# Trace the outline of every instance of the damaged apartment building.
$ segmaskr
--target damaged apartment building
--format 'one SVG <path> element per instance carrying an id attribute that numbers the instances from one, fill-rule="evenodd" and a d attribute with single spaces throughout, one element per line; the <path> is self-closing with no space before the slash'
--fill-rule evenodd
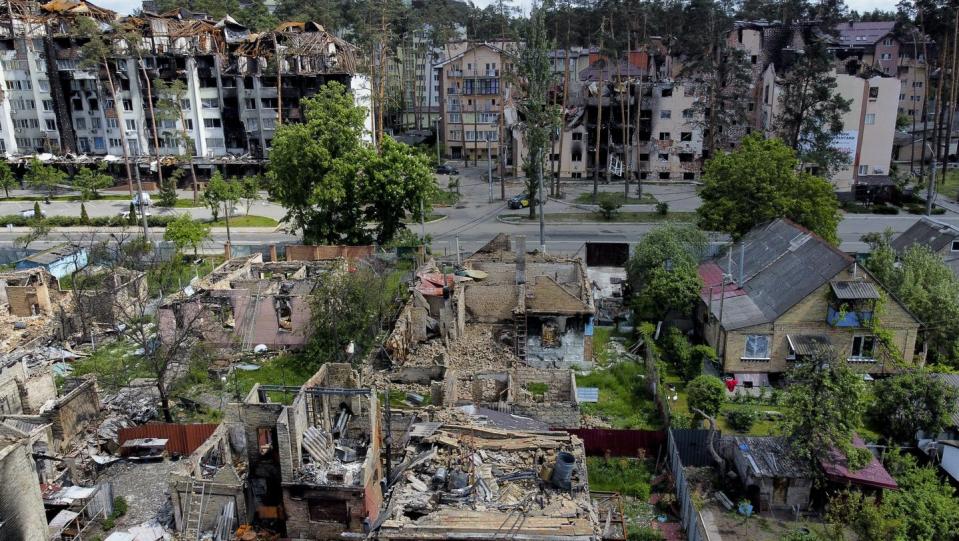
<path id="1" fill-rule="evenodd" d="M 595 310 L 590 287 L 581 260 L 557 258 L 540 253 L 526 254 L 524 237 L 518 237 L 514 252 L 510 237 L 501 234 L 469 258 L 454 273 L 442 274 L 431 262 L 419 270 L 411 301 L 402 311 L 385 345 L 386 369 L 371 372 L 371 376 L 429 396 L 433 405 L 502 412 L 541 421 L 547 427 L 580 427 L 580 409 L 576 397 L 575 368 L 588 366 L 592 358 L 592 320 Z"/>
<path id="2" fill-rule="evenodd" d="M 198 336 L 207 344 L 221 349 L 238 348 L 247 351 L 261 345 L 272 350 L 281 349 L 298 349 L 306 343 L 311 316 L 311 296 L 316 283 L 327 273 L 335 271 L 343 263 L 341 259 L 314 261 L 279 261 L 263 262 L 262 253 L 250 256 L 231 258 L 215 269 L 206 277 L 164 301 L 158 310 L 160 342 L 169 343 L 188 333 Z"/>
<path id="3" fill-rule="evenodd" d="M 557 103 L 565 103 L 563 132 L 552 141 L 552 153 L 547 165 L 552 174 L 564 178 L 580 179 L 598 177 L 605 180 L 624 178 L 657 181 L 699 181 L 703 165 L 705 128 L 702 85 L 691 79 L 679 76 L 667 49 L 658 38 L 653 37 L 649 46 L 628 52 L 621 58 L 614 60 L 600 54 L 598 49 L 552 50 L 553 70 L 560 82 L 552 88 L 552 98 Z"/>
<path id="4" fill-rule="evenodd" d="M 205 443 L 171 473 L 170 484 L 177 529 L 192 539 L 205 532 L 233 532 L 237 524 L 267 524 L 290 539 L 339 539 L 343 533 L 364 534 L 377 518 L 383 499 L 382 481 L 384 477 L 382 415 L 375 391 L 359 386 L 358 375 L 349 364 L 328 363 L 300 387 L 256 385 L 242 401 L 227 405 L 223 423 Z M 271 401 L 279 395 L 293 396 L 289 405 Z"/>
<path id="5" fill-rule="evenodd" d="M 191 155 L 198 166 L 222 163 L 259 164 L 267 155 L 277 125 L 302 120 L 301 100 L 316 93 L 328 80 L 342 83 L 348 88 L 356 67 L 356 49 L 315 23 L 284 23 L 273 31 L 254 33 L 228 16 L 218 22 L 183 9 L 161 14 L 145 12 L 127 18 L 82 0 L 56 0 L 46 3 L 29 0 L 12 0 L 0 23 L 0 75 L 6 83 L 0 104 L 0 152 L 16 156 L 44 152 L 65 155 L 121 156 L 125 151 L 134 157 L 145 155 Z M 107 36 L 115 36 L 115 56 L 109 59 L 110 78 L 103 64 L 92 70 L 80 53 L 85 39 L 77 35 L 77 18 L 93 18 Z M 132 49 L 119 36 L 133 31 L 142 38 L 136 45 L 140 58 L 126 52 Z M 183 85 L 183 92 L 158 96 L 155 82 Z M 161 111 L 161 101 L 173 103 L 172 111 Z M 185 140 L 194 146 L 186 150 Z"/>

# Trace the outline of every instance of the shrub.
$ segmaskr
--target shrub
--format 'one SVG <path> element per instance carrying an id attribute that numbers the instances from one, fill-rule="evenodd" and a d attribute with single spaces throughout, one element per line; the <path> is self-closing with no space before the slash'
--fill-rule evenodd
<path id="1" fill-rule="evenodd" d="M 688 429 L 693 427 L 692 417 L 686 414 L 682 413 L 672 413 L 670 420 L 670 427 L 676 429 Z"/>
<path id="2" fill-rule="evenodd" d="M 877 214 L 890 215 L 894 215 L 899 214 L 899 209 L 888 205 L 882 204 L 875 204 L 871 209 L 873 213 Z"/>
<path id="3" fill-rule="evenodd" d="M 658 202 L 655 207 L 658 214 L 662 216 L 666 216 L 669 211 L 669 204 L 666 202 Z"/>
<path id="4" fill-rule="evenodd" d="M 725 386 L 721 380 L 714 376 L 701 375 L 692 380 L 687 387 L 688 399 L 688 405 L 691 412 L 693 408 L 698 408 L 708 415 L 715 416 L 719 412 L 722 405 L 725 400 L 725 395 L 726 391 Z"/>
<path id="5" fill-rule="evenodd" d="M 684 333 L 675 327 L 670 327 L 666 333 L 662 340 L 662 346 L 667 360 L 682 374 L 691 354 L 691 347 Z"/>
<path id="6" fill-rule="evenodd" d="M 691 380 L 701 374 L 703 367 L 706 363 L 714 363 L 718 360 L 718 356 L 713 348 L 707 345 L 697 345 L 692 347 L 690 357 L 685 375 L 687 381 Z"/>
<path id="7" fill-rule="evenodd" d="M 41 208 L 39 202 L 35 202 L 34 204 L 33 211 L 33 218 L 38 219 L 42 218 L 42 213 Z"/>
<path id="8" fill-rule="evenodd" d="M 939 207 L 937 208 L 932 209 L 931 214 L 934 215 L 942 215 L 946 213 L 946 209 Z"/>
<path id="9" fill-rule="evenodd" d="M 86 209 L 85 204 L 81 203 L 80 222 L 81 225 L 89 225 L 90 220 Z"/>
<path id="10" fill-rule="evenodd" d="M 116 496 L 113 502 L 114 510 L 112 515 L 116 517 L 121 517 L 125 515 L 128 511 L 128 503 L 123 496 Z"/>
<path id="11" fill-rule="evenodd" d="M 738 432 L 747 432 L 750 430 L 757 419 L 758 415 L 754 410 L 748 409 L 735 409 L 726 413 L 726 420 L 729 426 Z"/>
<path id="12" fill-rule="evenodd" d="M 622 205 L 621 202 L 615 195 L 608 193 L 603 193 L 600 197 L 598 203 L 599 210 L 598 211 L 601 216 L 606 220 L 611 220 L 615 217 Z"/>
<path id="13" fill-rule="evenodd" d="M 635 526 L 631 525 L 628 532 L 627 541 L 663 541 L 665 538 L 662 533 L 658 530 L 649 526 L 644 525 L 640 526 Z"/>

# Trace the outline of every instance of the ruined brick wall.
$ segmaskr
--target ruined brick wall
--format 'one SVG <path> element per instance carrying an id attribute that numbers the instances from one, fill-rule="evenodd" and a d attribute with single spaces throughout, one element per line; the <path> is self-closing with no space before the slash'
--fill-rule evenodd
<path id="1" fill-rule="evenodd" d="M 48 365 L 47 367 L 33 369 L 22 385 L 22 390 L 25 391 L 25 398 L 23 402 L 24 413 L 31 414 L 36 414 L 44 404 L 57 398 L 57 392 L 55 379 L 51 369 Z"/>
<path id="2" fill-rule="evenodd" d="M 12 441 L 0 436 L 0 510 L 0 516 L 5 523 L 0 531 L 0 539 L 23 541 L 46 541 L 48 537 L 47 521 L 44 507 L 29 440 Z"/>
<path id="3" fill-rule="evenodd" d="M 315 261 L 335 259 L 339 258 L 352 259 L 358 259 L 371 256 L 374 252 L 374 247 L 370 245 L 365 246 L 319 245 L 288 245 L 284 248 L 287 261 Z"/>
<path id="4" fill-rule="evenodd" d="M 37 285 L 17 286 L 9 285 L 5 287 L 11 315 L 26 317 L 41 313 L 48 314 L 52 312 L 48 287 L 44 284 Z"/>
<path id="5" fill-rule="evenodd" d="M 581 424 L 580 406 L 575 403 L 564 403 L 554 402 L 552 403 L 521 403 L 513 404 L 512 410 L 514 414 L 529 417 L 547 423 L 550 428 L 579 428 Z"/>
<path id="6" fill-rule="evenodd" d="M 25 410 L 21 392 L 20 382 L 26 379 L 25 372 L 22 364 L 17 363 L 5 368 L 0 368 L 0 415 L 6 414 L 11 415 L 22 414 Z"/>
<path id="7" fill-rule="evenodd" d="M 296 540 L 340 539 L 343 532 L 364 532 L 364 522 L 368 516 L 364 488 L 292 486 L 284 487 L 283 502 L 286 518 L 287 537 Z M 339 519 L 323 520 L 311 520 L 310 506 L 324 509 L 324 515 L 335 515 Z M 319 518 L 315 512 L 312 518 Z"/>
<path id="8" fill-rule="evenodd" d="M 100 406 L 96 388 L 96 378 L 89 378 L 67 394 L 59 399 L 55 407 L 50 411 L 43 414 L 51 423 L 54 438 L 60 442 L 61 450 L 66 451 L 75 437 L 84 431 L 89 424 L 95 421 L 99 413 Z"/>
<path id="9" fill-rule="evenodd" d="M 514 399 L 518 401 L 526 393 L 522 393 L 518 390 L 523 388 L 529 383 L 545 383 L 548 387 L 541 401 L 548 402 L 570 402 L 575 401 L 575 390 L 573 384 L 572 371 L 568 369 L 541 369 L 529 367 L 516 367 L 511 373 L 511 377 L 514 388 Z"/>

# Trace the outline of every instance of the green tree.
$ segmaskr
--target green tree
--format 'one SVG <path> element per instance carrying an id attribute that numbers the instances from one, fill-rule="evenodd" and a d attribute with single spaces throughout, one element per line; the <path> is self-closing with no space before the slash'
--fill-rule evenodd
<path id="1" fill-rule="evenodd" d="M 82 167 L 74 174 L 72 181 L 73 187 L 80 192 L 82 201 L 93 199 L 100 197 L 98 191 L 113 185 L 113 177 L 106 172 L 107 168 L 107 162 L 101 162 L 96 168 Z"/>
<path id="2" fill-rule="evenodd" d="M 841 217 L 838 200 L 830 183 L 824 179 L 798 170 L 799 164 L 794 151 L 777 139 L 766 140 L 754 134 L 744 138 L 740 147 L 731 153 L 720 153 L 707 162 L 704 173 L 704 187 L 700 194 L 703 203 L 697 210 L 699 226 L 704 229 L 729 233 L 735 238 L 740 238 L 755 226 L 777 218 L 788 218 L 808 228 L 833 244 L 838 243 L 837 228 Z"/>
<path id="3" fill-rule="evenodd" d="M 634 254 L 627 265 L 628 279 L 634 294 L 634 305 L 640 317 L 660 319 L 672 311 L 686 315 L 690 314 L 702 286 L 697 270 L 699 261 L 705 252 L 708 242 L 704 233 L 692 227 L 667 224 L 648 232 L 636 247 Z"/>
<path id="4" fill-rule="evenodd" d="M 864 410 L 864 400 L 865 386 L 861 375 L 850 368 L 845 359 L 835 354 L 830 354 L 816 357 L 794 365 L 788 373 L 789 384 L 785 394 L 785 417 L 783 423 L 783 430 L 796 457 L 804 462 L 811 471 L 821 474 L 821 460 L 833 460 L 831 455 L 836 449 L 844 454 L 852 471 L 867 465 L 870 455 L 868 451 L 853 447 L 852 441 L 855 431 L 860 427 Z"/>
<path id="5" fill-rule="evenodd" d="M 834 58 L 826 49 L 826 44 L 818 40 L 812 40 L 798 61 L 783 74 L 780 83 L 780 113 L 775 119 L 779 134 L 799 156 L 803 165 L 814 165 L 823 176 L 828 177 L 839 168 L 848 164 L 850 156 L 834 146 L 835 138 L 841 134 L 843 126 L 842 116 L 850 110 L 851 100 L 844 99 L 836 92 L 837 80 L 832 73 Z"/>
<path id="6" fill-rule="evenodd" d="M 365 113 L 338 82 L 323 85 L 315 97 L 303 100 L 306 122 L 284 124 L 277 129 L 271 152 L 270 194 L 288 210 L 284 220 L 294 228 L 302 230 L 305 243 L 362 244 L 375 239 L 384 244 L 401 228 L 400 221 L 405 216 L 419 217 L 421 205 L 425 212 L 436 187 L 425 158 L 408 147 L 385 137 L 381 138 L 380 154 L 361 142 Z M 373 229 L 367 227 L 367 221 L 373 222 Z"/>
<path id="7" fill-rule="evenodd" d="M 66 179 L 67 174 L 55 167 L 46 165 L 34 158 L 30 162 L 25 178 L 27 185 L 47 192 L 48 201 L 52 195 L 57 186 L 63 183 Z"/>
<path id="8" fill-rule="evenodd" d="M 689 362 L 685 371 L 685 377 L 687 381 L 692 379 L 701 374 L 705 365 L 714 363 L 718 360 L 718 356 L 716 352 L 711 346 L 705 345 L 697 345 L 692 347 Z"/>
<path id="9" fill-rule="evenodd" d="M 30 222 L 30 229 L 24 234 L 14 239 L 14 245 L 25 250 L 33 243 L 47 237 L 51 231 L 51 227 L 48 220 L 41 217 L 37 214 L 38 217 Z"/>
<path id="10" fill-rule="evenodd" d="M 87 211 L 85 207 L 85 203 L 81 203 L 80 221 L 81 225 L 89 225 L 90 221 Z"/>
<path id="11" fill-rule="evenodd" d="M 198 253 L 198 249 L 201 244 L 210 238 L 210 226 L 197 220 L 193 220 L 188 214 L 182 214 L 168 224 L 164 233 L 164 240 L 168 241 L 173 243 L 178 253 L 181 253 L 184 248 L 188 246 L 192 247 L 195 258 Z"/>
<path id="12" fill-rule="evenodd" d="M 917 430 L 934 435 L 941 431 L 955 412 L 959 393 L 951 386 L 923 371 L 916 371 L 901 374 L 877 381 L 873 387 L 874 398 L 867 412 L 884 436 L 895 442 L 910 444 L 914 442 Z"/>
<path id="13" fill-rule="evenodd" d="M 234 178 L 229 181 L 225 180 L 220 172 L 216 170 L 211 178 L 204 193 L 204 199 L 206 203 L 211 209 L 219 209 L 222 204 L 228 240 L 227 242 L 231 244 L 230 221 L 230 217 L 233 207 L 240 198 L 240 183 Z M 214 222 L 217 217 L 217 211 L 214 211 Z"/>
<path id="14" fill-rule="evenodd" d="M 129 209 L 127 214 L 128 224 L 132 226 L 137 224 L 137 220 L 138 216 L 136 205 L 131 201 L 129 205 Z"/>
<path id="15" fill-rule="evenodd" d="M 9 189 L 18 185 L 18 182 L 14 175 L 8 162 L 4 160 L 0 160 L 0 187 L 4 189 L 5 198 L 10 198 Z"/>
<path id="16" fill-rule="evenodd" d="M 157 198 L 157 206 L 172 208 L 176 206 L 178 198 L 176 189 L 180 179 L 184 174 L 183 168 L 176 168 L 173 172 L 164 179 L 160 187 Z"/>
<path id="17" fill-rule="evenodd" d="M 32 219 L 33 218 L 35 220 L 39 220 L 43 218 L 43 215 L 41 207 L 39 202 L 34 202 Z"/>
<path id="18" fill-rule="evenodd" d="M 925 246 L 916 244 L 909 247 L 898 257 L 889 244 L 888 236 L 877 240 L 876 246 L 865 265 L 912 314 L 926 325 L 920 338 L 928 347 L 929 362 L 948 364 L 954 366 L 959 358 L 959 280 L 940 256 Z M 912 352 L 903 352 L 908 360 Z"/>
<path id="19" fill-rule="evenodd" d="M 543 168 L 551 143 L 551 134 L 560 124 L 560 109 L 550 100 L 550 91 L 554 82 L 552 63 L 549 54 L 552 47 L 545 28 L 545 7 L 539 6 L 532 9 L 525 46 L 521 49 L 517 63 L 518 73 L 525 90 L 517 108 L 525 120 L 522 124 L 527 148 L 527 155 L 523 157 L 526 177 L 526 192 L 530 198 L 529 213 L 530 218 L 535 218 L 537 205 L 533 203 L 546 195 L 539 193 L 539 188 L 543 181 Z"/>
<path id="20" fill-rule="evenodd" d="M 249 215 L 251 207 L 255 201 L 261 199 L 260 192 L 260 177 L 257 175 L 250 175 L 243 178 L 240 187 L 240 194 L 241 198 L 244 202 L 245 208 L 245 214 Z"/>
<path id="21" fill-rule="evenodd" d="M 606 220 L 612 220 L 619 211 L 622 206 L 621 200 L 614 194 L 604 192 L 600 197 L 598 202 L 599 214 Z"/>
<path id="22" fill-rule="evenodd" d="M 688 402 L 688 406 L 691 410 L 695 408 L 700 410 L 707 415 L 714 417 L 718 414 L 722 406 L 726 399 L 726 389 L 724 383 L 718 378 L 714 376 L 700 375 L 691 381 L 686 387 Z"/>

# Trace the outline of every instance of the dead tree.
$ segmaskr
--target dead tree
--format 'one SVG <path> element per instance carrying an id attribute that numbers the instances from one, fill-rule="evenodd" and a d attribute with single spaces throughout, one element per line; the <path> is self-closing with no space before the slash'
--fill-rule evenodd
<path id="1" fill-rule="evenodd" d="M 718 464 L 720 472 L 725 471 L 725 461 L 716 450 L 715 445 L 715 437 L 717 434 L 717 423 L 715 418 L 706 414 L 698 408 L 692 407 L 691 408 L 694 412 L 700 415 L 708 421 L 710 425 L 710 433 L 708 437 L 708 448 L 711 455 L 715 462 Z"/>

